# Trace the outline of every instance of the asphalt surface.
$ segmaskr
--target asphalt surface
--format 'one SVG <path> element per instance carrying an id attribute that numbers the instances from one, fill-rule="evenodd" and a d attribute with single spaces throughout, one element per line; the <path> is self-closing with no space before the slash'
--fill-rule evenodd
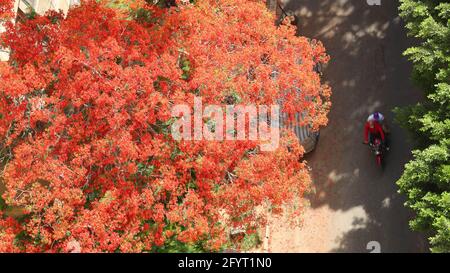
<path id="1" fill-rule="evenodd" d="M 311 167 L 316 193 L 311 195 L 310 205 L 305 214 L 304 225 L 301 229 L 273 231 L 268 251 L 279 252 L 369 252 L 368 242 L 375 241 L 379 243 L 381 252 L 428 252 L 428 247 L 424 235 L 409 230 L 408 221 L 412 216 L 412 212 L 404 207 L 405 197 L 397 193 L 396 181 L 401 175 L 405 164 L 411 157 L 411 145 L 408 141 L 406 132 L 392 122 L 394 116 L 392 109 L 397 106 L 402 106 L 414 103 L 420 100 L 420 93 L 413 85 L 410 79 L 411 65 L 401 54 L 412 42 L 407 38 L 403 24 L 398 15 L 398 0 L 381 0 L 381 6 L 369 6 L 365 0 L 286 0 L 282 1 L 286 11 L 294 11 L 298 19 L 299 35 L 316 38 L 323 42 L 332 60 L 324 70 L 324 79 L 333 88 L 333 106 L 329 116 L 329 125 L 322 130 L 317 149 L 305 158 Z M 376 166 L 375 159 L 366 146 L 362 144 L 364 122 L 368 115 L 375 110 L 382 112 L 386 116 L 391 129 L 391 150 L 386 159 L 386 164 L 383 170 Z"/>

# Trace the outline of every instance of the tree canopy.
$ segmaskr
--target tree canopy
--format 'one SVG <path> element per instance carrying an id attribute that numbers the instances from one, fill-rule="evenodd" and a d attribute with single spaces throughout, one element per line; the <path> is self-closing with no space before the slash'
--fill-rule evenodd
<path id="1" fill-rule="evenodd" d="M 416 217 L 410 223 L 411 227 L 416 230 L 431 232 L 430 242 L 432 252 L 450 252 L 450 246 L 450 1 L 433 1 L 401 0 L 400 15 L 405 20 L 409 35 L 419 39 L 419 44 L 406 50 L 405 54 L 414 64 L 413 78 L 424 91 L 426 99 L 419 104 L 397 110 L 397 118 L 403 126 L 409 129 L 416 140 L 417 148 L 413 153 L 414 159 L 407 164 L 401 179 L 397 182 L 401 191 L 407 195 L 408 200 L 406 204 L 416 212 Z"/>
<path id="2" fill-rule="evenodd" d="M 321 42 L 295 36 L 295 29 L 289 25 L 274 26 L 274 16 L 266 10 L 263 1 L 208 0 L 191 3 L 179 0 L 177 6 L 166 9 L 137 0 L 119 8 L 120 2 L 86 0 L 76 7 L 70 9 L 67 16 L 50 10 L 43 17 L 35 14 L 14 24 L 7 21 L 7 31 L 1 35 L 2 46 L 10 48 L 11 55 L 8 63 L 0 63 L 0 150 L 2 170 L 0 177 L 6 188 L 2 207 L 14 207 L 21 211 L 16 217 L 0 211 L 0 252 L 63 252 L 77 250 L 85 252 L 194 251 L 217 251 L 227 246 L 230 228 L 240 228 L 250 235 L 263 223 L 267 209 L 279 214 L 287 203 L 293 215 L 298 215 L 303 205 L 302 197 L 311 180 L 304 162 L 300 160 L 303 150 L 292 133 L 283 131 L 280 148 L 273 152 L 263 152 L 258 149 L 258 141 L 174 141 L 169 132 L 174 119 L 170 114 L 171 105 L 192 103 L 195 96 L 201 96 L 205 103 L 224 104 L 272 104 L 283 98 L 283 111 L 288 113 L 303 112 L 307 123 L 314 128 L 326 125 L 329 106 L 330 89 L 322 83 L 313 66 L 329 61 Z"/>

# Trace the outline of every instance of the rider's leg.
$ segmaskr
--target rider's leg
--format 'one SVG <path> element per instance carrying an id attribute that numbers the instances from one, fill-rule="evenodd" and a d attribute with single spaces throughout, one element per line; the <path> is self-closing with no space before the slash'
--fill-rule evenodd
<path id="1" fill-rule="evenodd" d="M 388 127 L 385 121 L 382 123 L 382 128 L 385 134 L 389 134 L 389 132 L 390 132 Z"/>
<path id="2" fill-rule="evenodd" d="M 369 132 L 368 135 L 369 144 L 373 144 L 375 135 Z"/>

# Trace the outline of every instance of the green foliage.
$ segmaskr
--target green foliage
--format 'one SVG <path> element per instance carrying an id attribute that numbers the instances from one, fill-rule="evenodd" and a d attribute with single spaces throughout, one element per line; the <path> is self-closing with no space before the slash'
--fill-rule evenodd
<path id="1" fill-rule="evenodd" d="M 153 165 L 149 165 L 141 163 L 138 163 L 137 165 L 139 174 L 144 176 L 147 177 L 151 176 L 153 172 L 155 167 Z"/>
<path id="2" fill-rule="evenodd" d="M 183 59 L 180 65 L 183 72 L 182 77 L 182 79 L 187 80 L 189 79 L 191 72 L 191 68 L 190 61 L 187 59 Z"/>
<path id="3" fill-rule="evenodd" d="M 203 242 L 191 243 L 185 243 L 181 242 L 176 239 L 172 238 L 166 240 L 163 246 L 154 246 L 151 252 L 162 253 L 199 253 L 206 252 L 206 251 L 203 245 Z"/>
<path id="4" fill-rule="evenodd" d="M 395 110 L 397 115 L 396 119 L 404 127 L 409 129 L 416 141 L 417 148 L 413 153 L 415 159 L 406 164 L 404 173 L 397 183 L 401 192 L 407 195 L 408 200 L 405 204 L 416 212 L 416 218 L 410 222 L 411 229 L 432 232 L 430 239 L 432 252 L 450 252 L 450 1 L 412 0 L 401 0 L 400 15 L 405 20 L 409 35 L 416 38 L 420 41 L 419 45 L 409 48 L 403 53 L 414 63 L 413 79 L 424 91 L 426 97 L 423 103 Z"/>
<path id="5" fill-rule="evenodd" d="M 245 251 L 248 251 L 258 246 L 262 243 L 258 233 L 254 233 L 250 234 L 246 234 L 244 237 L 242 244 L 241 249 Z"/>
<path id="6" fill-rule="evenodd" d="M 5 200 L 3 199 L 1 195 L 0 196 L 0 211 L 4 211 L 7 207 Z"/>

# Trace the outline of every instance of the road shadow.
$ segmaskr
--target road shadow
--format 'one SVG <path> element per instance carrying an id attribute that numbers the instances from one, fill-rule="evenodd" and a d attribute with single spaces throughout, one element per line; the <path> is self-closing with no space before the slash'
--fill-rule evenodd
<path id="1" fill-rule="evenodd" d="M 284 10 L 294 12 L 297 18 L 298 34 L 322 41 L 331 57 L 331 61 L 324 70 L 324 79 L 333 89 L 332 101 L 333 105 L 330 113 L 328 126 L 321 131 L 321 137 L 316 150 L 305 158 L 311 167 L 315 190 L 310 199 L 312 209 L 327 205 L 330 209 L 341 212 L 350 227 L 335 227 L 342 230 L 336 239 L 334 252 L 368 252 L 366 246 L 369 241 L 379 241 L 384 252 L 422 252 L 427 250 L 422 236 L 409 230 L 408 221 L 412 216 L 411 211 L 403 206 L 405 198 L 397 193 L 398 188 L 395 183 L 401 175 L 405 164 L 411 157 L 411 146 L 406 140 L 406 132 L 393 123 L 393 107 L 416 103 L 420 98 L 420 93 L 412 85 L 410 78 L 411 66 L 401 53 L 412 44 L 406 36 L 403 23 L 397 15 L 398 1 L 381 0 L 381 6 L 370 6 L 363 0 L 284 0 L 283 4 Z M 362 145 L 364 121 L 372 111 L 381 111 L 386 117 L 391 127 L 391 150 L 388 156 L 384 170 L 379 169 L 367 146 Z M 364 212 L 352 216 L 352 209 Z"/>

